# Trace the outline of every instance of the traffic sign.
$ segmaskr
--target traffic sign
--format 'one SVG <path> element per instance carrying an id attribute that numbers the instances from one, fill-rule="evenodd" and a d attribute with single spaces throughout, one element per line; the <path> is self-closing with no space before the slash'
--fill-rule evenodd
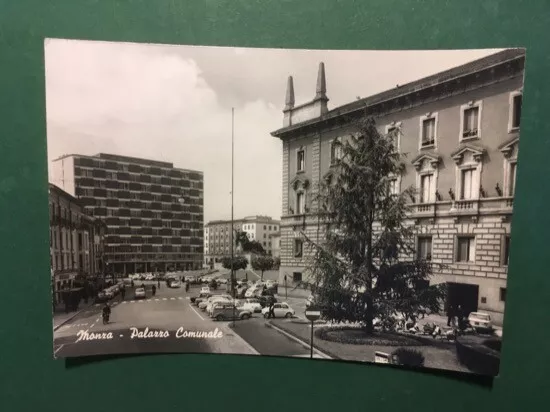
<path id="1" fill-rule="evenodd" d="M 319 309 L 315 308 L 308 308 L 310 309 L 306 309 L 305 314 L 306 318 L 311 321 L 313 322 L 317 320 L 321 317 L 321 312 Z"/>

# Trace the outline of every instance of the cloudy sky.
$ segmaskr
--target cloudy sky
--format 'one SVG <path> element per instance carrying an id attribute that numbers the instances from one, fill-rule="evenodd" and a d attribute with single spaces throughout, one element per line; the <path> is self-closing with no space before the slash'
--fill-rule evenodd
<path id="1" fill-rule="evenodd" d="M 282 148 L 279 140 L 270 136 L 270 132 L 281 127 L 287 77 L 293 74 L 297 105 L 314 97 L 318 63 L 325 61 L 329 109 L 353 101 L 357 96 L 364 97 L 490 54 L 497 50 L 441 51 L 327 51 L 225 48 L 157 45 L 49 39 L 45 43 L 48 161 L 68 153 L 91 155 L 102 152 L 171 162 L 177 167 L 204 171 L 205 187 L 205 221 L 230 218 L 231 162 L 231 108 L 235 107 L 235 217 L 258 214 L 280 217 L 282 192 Z"/>

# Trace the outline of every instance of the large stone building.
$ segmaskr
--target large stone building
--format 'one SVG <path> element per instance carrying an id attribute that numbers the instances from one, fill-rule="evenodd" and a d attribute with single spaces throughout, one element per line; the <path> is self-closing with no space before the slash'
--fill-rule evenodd
<path id="1" fill-rule="evenodd" d="M 94 279 L 101 275 L 103 271 L 103 256 L 105 225 L 101 220 L 86 215 L 80 201 L 55 185 L 49 184 L 50 243 L 50 257 L 52 281 L 52 287 L 54 295 L 54 303 L 61 301 L 63 291 L 71 290 L 83 281 Z"/>
<path id="2" fill-rule="evenodd" d="M 324 63 L 320 64 L 315 98 L 307 103 L 295 106 L 292 76 L 288 81 L 283 127 L 271 134 L 283 141 L 283 203 L 281 223 L 281 279 L 286 275 L 295 281 L 307 281 L 306 259 L 309 252 L 305 250 L 302 231 L 314 240 L 323 239 L 323 226 L 318 224 L 317 205 L 312 193 L 318 182 L 330 175 L 332 161 L 340 155 L 338 145 L 331 144 L 337 139 L 345 139 L 353 133 L 352 122 L 367 112 L 375 118 L 380 132 L 385 133 L 396 130 L 398 151 L 408 154 L 406 170 L 394 179 L 391 190 L 396 192 L 412 186 L 418 189 L 417 198 L 411 199 L 412 213 L 409 220 L 417 232 L 417 254 L 447 266 L 434 275 L 432 283 L 448 282 L 449 288 L 448 303 L 461 304 L 468 310 L 482 310 L 492 313 L 497 322 L 501 321 L 506 297 L 506 282 L 519 136 L 525 56 L 522 50 L 510 49 L 330 110 L 327 105 L 326 84 Z"/>
<path id="3" fill-rule="evenodd" d="M 231 254 L 231 220 L 216 220 L 206 223 L 204 230 L 204 248 L 205 258 L 204 262 L 206 266 L 211 266 L 221 262 L 222 258 Z M 233 223 L 234 231 L 241 231 L 247 233 L 249 241 L 258 241 L 263 247 L 267 254 L 273 255 L 273 241 L 271 236 L 279 233 L 281 222 L 267 216 L 256 215 L 234 220 Z M 236 249 L 236 254 L 242 251 Z"/>
<path id="4" fill-rule="evenodd" d="M 203 172 L 174 168 L 172 163 L 106 154 L 99 154 L 94 156 L 74 155 L 63 156 L 53 161 L 52 178 L 55 183 L 73 196 L 79 198 L 87 215 L 104 219 L 107 226 L 105 261 L 109 272 L 124 273 L 190 269 L 201 268 L 203 256 Z"/>

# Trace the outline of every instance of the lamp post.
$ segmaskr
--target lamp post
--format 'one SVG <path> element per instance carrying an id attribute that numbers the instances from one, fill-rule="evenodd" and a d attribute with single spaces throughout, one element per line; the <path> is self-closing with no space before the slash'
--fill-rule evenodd
<path id="1" fill-rule="evenodd" d="M 235 298 L 235 287 L 234 260 L 234 228 L 234 108 L 232 108 L 232 112 L 231 148 L 231 289 L 233 300 L 233 326 L 235 326 L 235 307 L 236 303 Z"/>
<path id="2" fill-rule="evenodd" d="M 182 195 L 182 197 L 178 198 L 178 203 L 183 206 L 185 203 L 185 199 Z M 159 281 L 159 288 L 160 286 L 160 279 Z"/>

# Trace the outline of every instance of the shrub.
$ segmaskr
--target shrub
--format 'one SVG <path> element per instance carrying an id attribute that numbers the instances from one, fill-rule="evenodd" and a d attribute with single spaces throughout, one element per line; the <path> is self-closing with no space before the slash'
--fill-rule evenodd
<path id="1" fill-rule="evenodd" d="M 398 363 L 401 365 L 407 366 L 418 367 L 423 367 L 425 359 L 423 354 L 417 350 L 405 348 L 399 348 L 392 353 L 392 357 L 396 358 Z"/>

